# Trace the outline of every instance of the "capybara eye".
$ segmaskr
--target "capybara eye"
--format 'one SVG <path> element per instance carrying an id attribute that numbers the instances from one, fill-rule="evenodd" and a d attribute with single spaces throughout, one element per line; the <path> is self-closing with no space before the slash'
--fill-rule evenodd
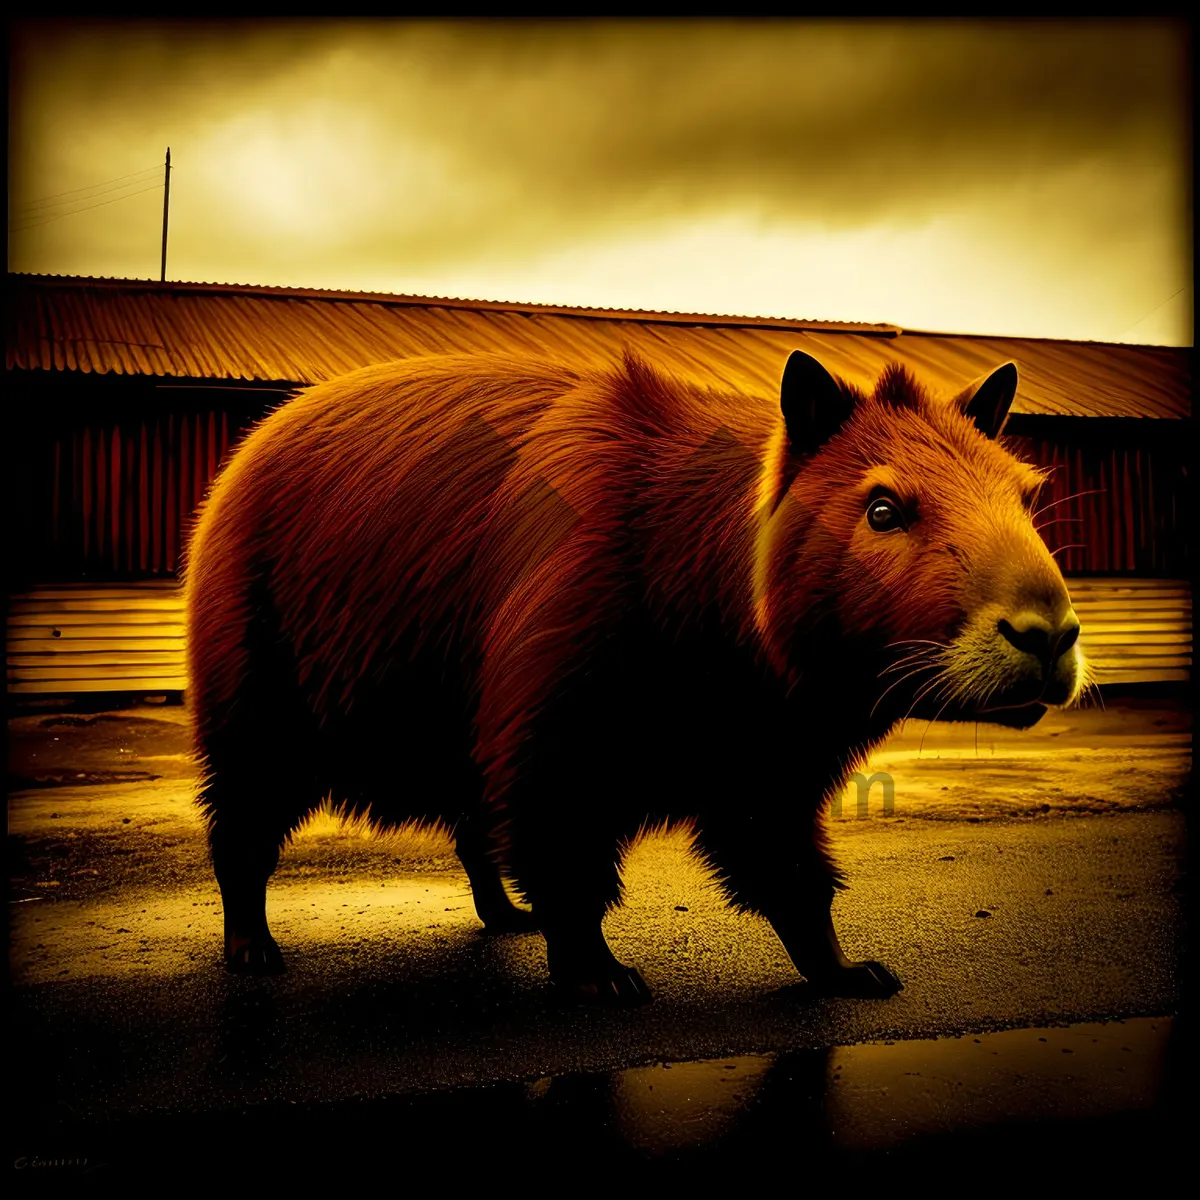
<path id="1" fill-rule="evenodd" d="M 907 528 L 901 510 L 894 501 L 884 498 L 878 498 L 871 501 L 867 509 L 867 519 L 871 528 L 877 532 L 887 532 L 899 528 L 903 529 Z"/>

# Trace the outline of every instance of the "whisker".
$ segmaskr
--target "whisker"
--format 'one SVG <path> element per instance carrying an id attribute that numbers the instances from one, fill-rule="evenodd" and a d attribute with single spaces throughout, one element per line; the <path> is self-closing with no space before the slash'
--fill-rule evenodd
<path id="1" fill-rule="evenodd" d="M 902 639 L 887 644 L 882 648 L 885 650 L 894 649 L 906 646 L 932 646 L 941 649 L 948 649 L 950 643 L 928 639 Z"/>
<path id="2" fill-rule="evenodd" d="M 918 690 L 902 720 L 907 720 L 916 706 L 931 690 L 948 681 L 944 670 L 938 675 L 928 681 Z"/>
<path id="3" fill-rule="evenodd" d="M 922 734 L 918 749 L 918 758 L 923 751 L 923 744 L 929 730 L 932 726 L 939 719 L 941 715 L 954 700 L 954 696 L 950 695 L 946 700 L 944 704 L 938 710 L 934 717 L 930 720 Z"/>
<path id="4" fill-rule="evenodd" d="M 919 701 L 933 688 L 945 682 L 949 682 L 945 672 L 943 671 L 922 685 L 914 697 L 915 701 Z"/>
<path id="5" fill-rule="evenodd" d="M 914 662 L 916 663 L 901 664 L 894 668 L 889 668 L 887 671 L 880 674 L 880 682 L 884 682 L 887 674 L 895 674 L 896 671 L 903 670 L 904 672 L 900 679 L 909 678 L 911 674 L 922 670 L 935 668 L 938 664 L 930 662 Z M 900 680 L 891 681 L 893 686 L 895 682 L 899 682 Z"/>
<path id="6" fill-rule="evenodd" d="M 1102 711 L 1106 711 L 1103 695 L 1098 682 L 1094 678 L 1090 678 L 1086 683 L 1079 697 L 1080 707 L 1085 698 L 1093 698 Z"/>
<path id="7" fill-rule="evenodd" d="M 1034 527 L 1036 531 L 1040 532 L 1060 523 L 1081 523 L 1086 519 L 1082 517 L 1058 517 L 1041 524 L 1035 524 Z"/>
<path id="8" fill-rule="evenodd" d="M 1103 489 L 1091 489 L 1074 493 L 1067 496 L 1051 501 L 1035 510 L 1031 516 L 1035 518 L 1044 512 L 1058 505 L 1066 502 L 1070 500 L 1100 493 Z"/>
<path id="9" fill-rule="evenodd" d="M 880 676 L 902 669 L 906 666 L 924 661 L 929 662 L 936 662 L 938 657 L 929 651 L 920 651 L 906 656 L 887 666 L 880 672 Z"/>
<path id="10" fill-rule="evenodd" d="M 884 646 L 882 650 L 903 650 L 910 647 L 915 648 L 906 651 L 911 654 L 922 651 L 929 652 L 933 650 L 950 650 L 950 642 L 914 638 L 895 641 Z"/>
<path id="11" fill-rule="evenodd" d="M 889 683 L 887 691 L 910 678 L 925 671 L 936 670 L 940 665 L 936 663 L 922 663 L 918 664 L 914 664 L 902 675 Z"/>
<path id="12" fill-rule="evenodd" d="M 906 680 L 923 672 L 923 671 L 935 669 L 936 664 L 930 664 L 921 666 L 915 668 L 891 683 L 881 694 L 873 706 L 868 717 L 873 717 L 877 708 L 890 691 Z"/>

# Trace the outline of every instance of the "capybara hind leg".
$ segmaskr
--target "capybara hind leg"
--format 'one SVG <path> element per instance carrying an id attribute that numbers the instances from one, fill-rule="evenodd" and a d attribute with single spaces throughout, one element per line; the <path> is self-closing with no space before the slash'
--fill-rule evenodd
<path id="1" fill-rule="evenodd" d="M 251 821 L 217 809 L 211 819 L 209 839 L 214 870 L 221 891 L 224 920 L 224 949 L 226 968 L 235 973 L 260 975 L 281 973 L 285 969 L 281 952 L 268 928 L 266 914 L 266 890 L 268 881 L 277 864 L 282 843 L 289 831 L 285 822 L 281 828 L 262 820 Z"/>
<path id="2" fill-rule="evenodd" d="M 887 998 L 903 988 L 900 979 L 876 960 L 854 962 L 843 953 L 832 921 L 831 906 L 835 891 L 831 866 L 809 832 L 798 828 L 789 838 L 776 828 L 770 840 L 755 838 L 750 821 L 740 828 L 732 822 L 708 822 L 700 829 L 699 846 L 723 878 L 723 885 L 732 902 L 768 918 L 800 974 L 822 995 L 862 998 Z"/>
<path id="3" fill-rule="evenodd" d="M 539 925 L 533 913 L 522 909 L 513 904 L 504 886 L 500 872 L 489 852 L 489 840 L 485 830 L 480 828 L 478 820 L 467 818 L 460 822 L 455 831 L 457 854 L 467 874 L 477 915 L 482 922 L 486 933 L 493 934 L 536 932 Z"/>
<path id="4" fill-rule="evenodd" d="M 647 1003 L 652 997 L 638 971 L 617 961 L 602 934 L 602 919 L 608 908 L 619 901 L 621 892 L 616 838 L 568 837 L 549 820 L 539 829 L 523 829 L 517 824 L 513 830 L 512 862 L 517 885 L 532 905 L 535 918 L 546 939 L 549 974 L 555 996 L 564 1003 L 627 1006 Z"/>

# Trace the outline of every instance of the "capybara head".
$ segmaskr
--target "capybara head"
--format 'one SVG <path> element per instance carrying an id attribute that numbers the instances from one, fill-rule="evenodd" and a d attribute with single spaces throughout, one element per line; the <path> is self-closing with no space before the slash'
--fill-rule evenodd
<path id="1" fill-rule="evenodd" d="M 811 356 L 795 351 L 787 363 L 781 391 L 782 424 L 759 498 L 760 532 L 756 562 L 756 622 L 770 659 L 786 677 L 799 678 L 806 656 L 811 662 L 813 633 L 837 627 L 830 643 L 845 648 L 847 671 L 873 664 L 861 685 L 882 713 L 1032 724 L 1050 707 L 1074 703 L 1085 684 L 1085 668 L 1078 641 L 1080 627 L 1060 570 L 1036 528 L 1035 517 L 1043 473 L 1015 457 L 999 439 L 1019 382 L 1016 367 L 1008 362 L 952 397 L 933 397 L 901 366 L 887 367 L 870 396 L 833 376 Z"/>

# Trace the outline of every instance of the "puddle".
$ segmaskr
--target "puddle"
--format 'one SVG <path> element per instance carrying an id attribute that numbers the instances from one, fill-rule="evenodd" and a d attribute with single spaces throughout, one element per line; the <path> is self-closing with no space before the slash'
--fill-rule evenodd
<path id="1" fill-rule="evenodd" d="M 537 1173 L 594 1185 L 610 1170 L 628 1184 L 658 1175 L 673 1182 L 766 1179 L 790 1169 L 893 1170 L 902 1165 L 939 1172 L 977 1172 L 1045 1185 L 1049 1176 L 1110 1183 L 1122 1162 L 1136 1170 L 1153 1161 L 1156 1171 L 1182 1152 L 1176 1123 L 1183 1115 L 1167 1075 L 1176 1023 L 1168 1017 L 1023 1029 L 950 1038 L 889 1042 L 657 1064 L 595 1074 L 574 1074 L 325 1104 L 278 1100 L 201 1118 L 165 1115 L 97 1126 L 68 1120 L 50 1133 L 18 1132 L 18 1154 L 54 1156 L 73 1173 L 110 1175 L 116 1180 L 204 1170 L 206 1159 L 196 1151 L 198 1135 L 223 1147 L 222 1170 L 241 1147 L 250 1174 L 262 1169 L 259 1148 L 274 1148 L 266 1163 L 273 1179 L 304 1180 L 420 1160 L 450 1163 L 456 1180 L 476 1163 L 485 1172 L 518 1149 Z"/>
<path id="2" fill-rule="evenodd" d="M 589 1108 L 606 1110 L 605 1118 L 625 1146 L 643 1155 L 659 1158 L 780 1127 L 812 1146 L 849 1152 L 888 1151 L 921 1139 L 1028 1122 L 1096 1120 L 1154 1109 L 1162 1095 L 1174 1020 L 1168 1017 L 1013 1030 L 925 1040 L 903 1040 L 632 1068 L 600 1076 L 559 1076 L 528 1084 L 528 1103 L 547 1104 L 557 1097 L 590 1095 Z"/>

